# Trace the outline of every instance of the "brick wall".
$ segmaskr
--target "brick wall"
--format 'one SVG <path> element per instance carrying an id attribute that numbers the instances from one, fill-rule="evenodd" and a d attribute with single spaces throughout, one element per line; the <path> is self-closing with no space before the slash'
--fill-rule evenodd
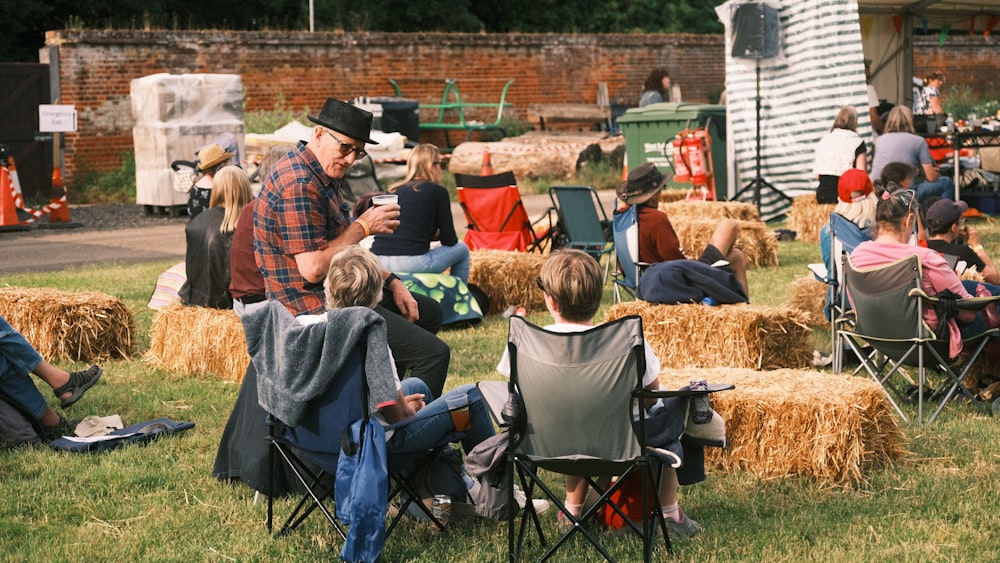
<path id="1" fill-rule="evenodd" d="M 952 85 L 968 85 L 975 97 L 990 96 L 1000 98 L 1000 50 L 994 41 L 987 42 L 981 35 L 973 36 L 949 36 L 944 46 L 940 45 L 938 36 L 918 36 L 914 38 L 913 75 L 923 77 L 935 70 L 940 70 L 945 73 L 946 81 L 945 88 Z"/>
<path id="2" fill-rule="evenodd" d="M 670 67 L 673 83 L 681 85 L 684 101 L 714 103 L 725 85 L 724 41 L 722 35 L 666 34 L 618 35 L 536 34 L 413 34 L 373 33 L 106 31 L 63 30 L 47 32 L 41 63 L 58 56 L 60 103 L 75 105 L 79 113 L 79 131 L 66 135 L 64 177 L 69 184 L 79 169 L 108 170 L 120 166 L 122 153 L 132 149 L 129 85 L 132 79 L 156 73 L 231 73 L 243 76 L 245 110 L 272 109 L 279 99 L 292 109 L 319 109 L 327 97 L 392 96 L 388 78 L 397 79 L 405 96 L 424 102 L 439 102 L 445 77 L 458 79 L 464 101 L 496 101 L 505 80 L 516 79 L 508 94 L 513 118 L 525 118 L 529 103 L 595 103 L 599 82 L 606 82 L 612 102 L 634 106 L 646 74 L 657 65 Z M 963 74 L 983 84 L 991 83 L 998 66 L 995 50 L 977 41 L 951 41 L 942 49 L 928 38 L 917 38 L 916 73 L 944 67 L 952 84 L 964 79 Z M 444 140 L 422 133 L 421 140 L 440 143 Z"/>
<path id="3" fill-rule="evenodd" d="M 438 34 L 259 32 L 48 31 L 43 58 L 58 56 L 62 104 L 74 104 L 79 112 L 79 131 L 65 136 L 65 179 L 71 183 L 74 173 L 85 167 L 101 171 L 120 166 L 121 154 L 132 149 L 129 85 L 132 79 L 156 73 L 240 73 L 245 89 L 244 110 L 272 109 L 281 98 L 290 108 L 318 110 L 327 97 L 386 96 L 394 94 L 388 79 L 397 79 L 405 96 L 424 102 L 439 102 L 445 78 L 457 78 L 464 101 L 497 101 L 503 84 L 510 78 L 516 79 L 508 93 L 512 118 L 525 118 L 528 103 L 595 103 L 599 82 L 607 82 L 611 101 L 634 106 L 646 74 L 656 66 L 669 66 L 674 81 L 682 87 L 685 101 L 715 102 L 724 85 L 723 37 L 687 34 L 673 35 Z M 428 135 L 428 142 L 443 142 Z"/>

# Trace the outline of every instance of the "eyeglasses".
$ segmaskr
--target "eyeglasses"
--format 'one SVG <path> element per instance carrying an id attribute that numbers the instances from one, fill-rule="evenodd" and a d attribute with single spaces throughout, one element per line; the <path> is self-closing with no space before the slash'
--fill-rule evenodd
<path id="1" fill-rule="evenodd" d="M 369 153 L 363 148 L 358 148 L 347 142 L 342 141 L 333 135 L 330 131 L 324 130 L 324 131 L 328 136 L 339 144 L 339 151 L 340 155 L 345 157 L 354 152 L 356 159 L 362 159 Z"/>
<path id="2" fill-rule="evenodd" d="M 547 292 L 543 283 L 540 277 L 537 277 L 535 281 L 538 288 L 538 289 L 544 293 L 548 293 Z"/>

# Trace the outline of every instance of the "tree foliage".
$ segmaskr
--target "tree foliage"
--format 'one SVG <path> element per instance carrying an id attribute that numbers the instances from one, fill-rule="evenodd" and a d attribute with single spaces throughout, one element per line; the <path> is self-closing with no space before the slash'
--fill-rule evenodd
<path id="1" fill-rule="evenodd" d="M 453 32 L 593 33 L 642 33 L 665 32 L 720 33 L 723 29 L 713 11 L 724 0 L 609 0 L 597 4 L 589 0 L 499 0 L 488 2 L 465 0 L 368 0 L 313 0 L 315 30 L 410 32 L 432 31 Z M 304 30 L 309 28 L 309 0 L 243 0 L 237 5 L 226 3 L 213 4 L 197 0 L 0 0 L 0 9 L 6 16 L 0 20 L 0 61 L 37 62 L 46 30 L 79 28 L 96 29 L 165 29 Z"/>

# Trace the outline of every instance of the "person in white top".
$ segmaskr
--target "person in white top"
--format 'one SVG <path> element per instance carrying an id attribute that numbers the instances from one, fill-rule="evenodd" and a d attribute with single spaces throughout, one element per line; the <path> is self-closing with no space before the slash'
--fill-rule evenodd
<path id="1" fill-rule="evenodd" d="M 544 328 L 550 331 L 567 333 L 584 331 L 594 326 L 593 319 L 600 305 L 603 293 L 603 274 L 597 261 L 583 251 L 572 249 L 564 249 L 552 253 L 543 264 L 538 281 L 546 307 L 554 322 Z M 679 483 L 676 470 L 664 465 L 660 493 L 660 501 L 667 526 L 674 537 L 689 537 L 701 531 L 701 526 L 694 520 L 685 516 L 678 503 Z M 567 475 L 565 507 L 575 518 L 581 515 L 589 486 L 582 477 Z M 643 377 L 643 386 L 649 390 L 660 389 L 658 378 L 660 367 L 658 359 L 648 344 L 644 342 L 646 365 L 646 371 Z M 505 377 L 510 377 L 510 361 L 506 350 L 496 368 Z M 655 410 L 660 406 L 660 401 L 646 402 L 646 410 Z M 567 521 L 561 512 L 558 517 L 561 525 Z"/>
<path id="2" fill-rule="evenodd" d="M 821 138 L 815 147 L 814 166 L 814 173 L 819 182 L 816 192 L 817 202 L 821 204 L 833 204 L 838 202 L 838 179 L 844 172 L 852 168 L 867 170 L 867 153 L 865 143 L 857 132 L 857 110 L 851 106 L 844 106 L 838 112 L 830 131 Z"/>

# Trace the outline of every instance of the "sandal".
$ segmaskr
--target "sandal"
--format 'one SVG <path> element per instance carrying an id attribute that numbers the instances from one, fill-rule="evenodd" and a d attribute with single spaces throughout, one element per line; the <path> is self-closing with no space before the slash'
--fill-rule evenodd
<path id="1" fill-rule="evenodd" d="M 102 374 L 102 369 L 95 365 L 84 371 L 74 372 L 70 373 L 69 381 L 65 385 L 53 390 L 57 398 L 68 392 L 72 392 L 69 397 L 61 400 L 61 408 L 65 409 L 73 405 L 83 396 L 85 392 L 99 380 Z"/>

